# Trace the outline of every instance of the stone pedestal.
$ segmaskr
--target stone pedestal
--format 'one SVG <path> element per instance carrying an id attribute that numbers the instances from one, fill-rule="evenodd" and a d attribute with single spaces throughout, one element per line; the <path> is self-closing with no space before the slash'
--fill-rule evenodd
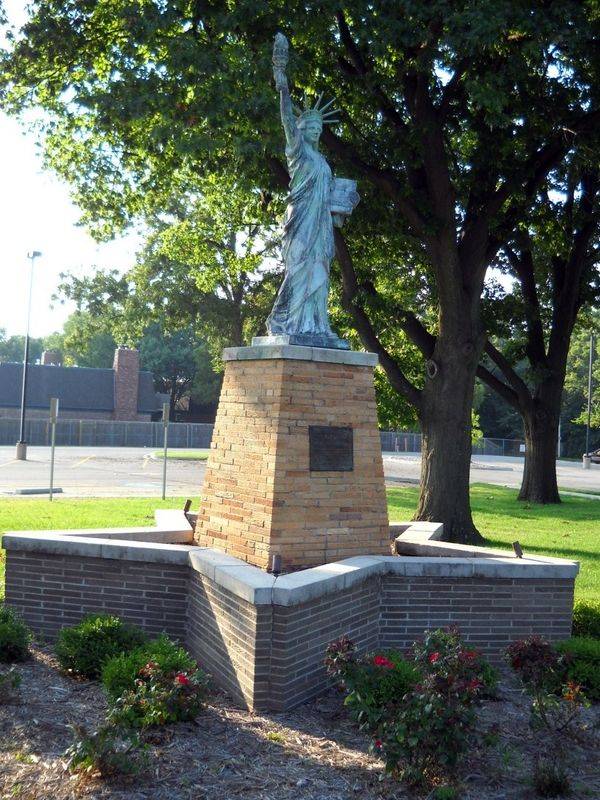
<path id="1" fill-rule="evenodd" d="M 201 499 L 195 537 L 200 546 L 218 549 L 264 569 L 270 568 L 274 556 L 279 554 L 283 571 L 311 567 L 358 555 L 390 554 L 390 542 L 384 479 L 372 373 L 378 359 L 372 354 L 283 344 L 225 349 L 226 369 Z"/>

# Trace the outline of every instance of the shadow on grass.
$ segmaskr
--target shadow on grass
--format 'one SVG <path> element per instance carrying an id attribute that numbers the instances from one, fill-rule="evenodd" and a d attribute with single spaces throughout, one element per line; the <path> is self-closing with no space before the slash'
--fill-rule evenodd
<path id="1" fill-rule="evenodd" d="M 541 555 L 547 554 L 553 556 L 566 558 L 572 560 L 595 561 L 600 560 L 600 553 L 591 551 L 560 547 L 546 547 L 542 545 L 534 545 L 528 546 L 526 541 L 521 541 L 525 556 L 538 554 Z M 485 546 L 498 547 L 512 551 L 511 545 L 503 540 L 497 540 L 485 537 Z"/>

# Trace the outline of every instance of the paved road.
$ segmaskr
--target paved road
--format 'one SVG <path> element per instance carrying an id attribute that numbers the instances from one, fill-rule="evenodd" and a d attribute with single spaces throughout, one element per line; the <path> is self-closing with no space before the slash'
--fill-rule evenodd
<path id="1" fill-rule="evenodd" d="M 522 479 L 524 458 L 515 457 L 489 456 L 472 456 L 470 477 L 471 483 L 488 483 L 512 487 L 519 487 Z M 566 461 L 557 461 L 557 471 L 559 487 L 566 490 L 572 489 L 582 492 L 600 492 L 600 465 L 592 465 L 591 470 L 583 470 L 581 463 Z M 384 454 L 384 463 L 386 479 L 390 484 L 395 480 L 402 480 L 419 483 L 421 460 L 420 454 L 414 454 Z"/>
<path id="2" fill-rule="evenodd" d="M 154 449 L 138 448 L 65 447 L 56 449 L 54 486 L 62 488 L 65 495 L 74 496 L 147 496 L 160 495 L 162 484 L 162 462 L 153 458 Z M 13 493 L 16 488 L 48 488 L 49 482 L 50 447 L 29 447 L 27 462 L 14 461 L 14 447 L 0 447 L 0 494 Z M 170 496 L 197 496 L 203 479 L 205 462 L 192 462 L 169 460 L 167 464 L 167 491 Z"/>
<path id="3" fill-rule="evenodd" d="M 161 493 L 162 461 L 153 460 L 153 449 L 137 448 L 63 448 L 56 449 L 55 476 L 55 487 L 61 487 L 66 496 L 157 496 Z M 0 447 L 0 494 L 13 495 L 16 488 L 48 488 L 50 450 L 46 447 L 30 447 L 27 462 L 14 461 L 14 447 Z M 518 458 L 487 456 L 473 456 L 471 482 L 484 482 L 515 487 L 520 485 L 524 460 Z M 171 496 L 197 497 L 204 477 L 205 462 L 196 462 L 169 460 L 167 468 L 167 493 Z M 585 471 L 579 463 L 562 461 L 557 463 L 560 488 L 583 491 L 600 492 L 600 465 L 593 465 L 591 470 Z M 385 477 L 390 485 L 401 483 L 418 483 L 420 470 L 420 454 L 384 454 Z"/>

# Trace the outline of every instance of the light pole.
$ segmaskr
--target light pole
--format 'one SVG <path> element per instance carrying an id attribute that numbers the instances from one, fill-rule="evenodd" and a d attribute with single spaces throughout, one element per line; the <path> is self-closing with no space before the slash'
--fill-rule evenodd
<path id="1" fill-rule="evenodd" d="M 592 402 L 593 378 L 593 369 L 595 342 L 595 340 L 593 332 L 590 337 L 589 361 L 588 366 L 588 395 L 587 416 L 585 453 L 583 459 L 583 465 L 584 469 L 591 469 L 590 444 L 589 442 L 590 436 Z"/>
<path id="2" fill-rule="evenodd" d="M 38 251 L 30 251 L 27 255 L 31 262 L 30 271 L 30 277 L 28 303 L 27 326 L 25 340 L 23 366 L 20 420 L 19 440 L 16 445 L 16 459 L 21 460 L 26 460 L 27 454 L 27 444 L 25 440 L 26 393 L 27 387 L 27 378 L 29 354 L 29 335 L 31 315 L 32 294 L 35 259 L 43 255 Z"/>

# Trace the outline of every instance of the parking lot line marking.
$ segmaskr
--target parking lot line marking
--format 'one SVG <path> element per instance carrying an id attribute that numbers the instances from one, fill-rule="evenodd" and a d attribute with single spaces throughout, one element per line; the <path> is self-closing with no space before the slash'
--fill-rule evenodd
<path id="1" fill-rule="evenodd" d="M 75 468 L 85 463 L 96 456 L 90 455 L 71 465 L 71 468 Z"/>
<path id="2" fill-rule="evenodd" d="M 17 463 L 18 459 L 13 459 L 13 460 L 0 464 L 0 468 L 1 467 L 7 466 L 12 464 Z"/>

